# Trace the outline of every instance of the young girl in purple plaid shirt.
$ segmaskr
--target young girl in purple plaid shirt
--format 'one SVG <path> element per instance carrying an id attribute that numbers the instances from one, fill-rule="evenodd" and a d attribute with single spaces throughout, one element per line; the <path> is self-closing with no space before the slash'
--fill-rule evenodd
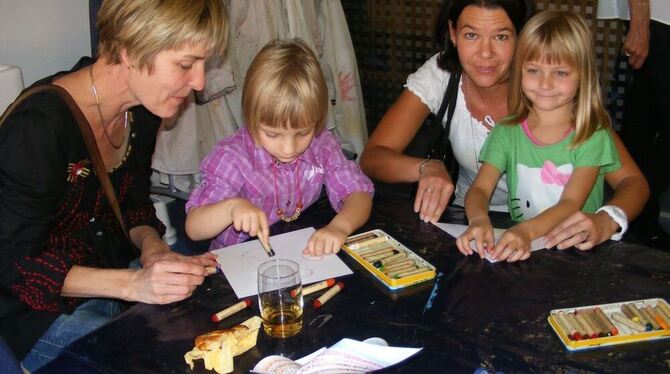
<path id="1" fill-rule="evenodd" d="M 247 72 L 242 98 L 243 114 L 248 124 L 230 137 L 222 139 L 201 163 L 202 184 L 192 191 L 187 206 L 186 232 L 194 241 L 215 238 L 209 248 L 214 249 L 242 242 L 250 236 L 257 236 L 266 244 L 269 236 L 269 225 L 279 220 L 289 222 L 297 219 L 301 212 L 318 199 L 322 186 L 325 186 L 331 205 L 338 213 L 328 225 L 318 230 L 310 237 L 305 253 L 316 255 L 336 253 L 347 237 L 368 219 L 372 203 L 373 185 L 354 162 L 346 159 L 336 138 L 324 126 L 328 109 L 328 94 L 325 81 L 317 58 L 307 45 L 299 39 L 269 42 L 255 57 Z"/>

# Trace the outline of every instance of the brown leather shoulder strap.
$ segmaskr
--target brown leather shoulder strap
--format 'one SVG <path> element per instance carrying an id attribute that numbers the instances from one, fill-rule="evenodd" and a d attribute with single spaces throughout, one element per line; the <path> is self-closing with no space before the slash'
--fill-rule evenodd
<path id="1" fill-rule="evenodd" d="M 127 230 L 121 213 L 118 201 L 106 168 L 103 161 L 93 133 L 88 122 L 78 106 L 70 94 L 63 88 L 56 85 L 48 84 L 34 87 L 22 93 L 7 109 L 0 118 L 0 127 L 5 119 L 19 104 L 32 95 L 40 92 L 50 90 L 56 92 L 68 105 L 78 124 L 86 146 L 92 160 L 93 165 L 100 181 L 102 187 L 110 205 L 126 237 L 132 246 L 134 247 Z"/>

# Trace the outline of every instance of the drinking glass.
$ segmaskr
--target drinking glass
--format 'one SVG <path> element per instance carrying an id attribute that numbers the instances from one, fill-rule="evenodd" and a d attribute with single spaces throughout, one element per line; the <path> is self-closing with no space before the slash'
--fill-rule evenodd
<path id="1" fill-rule="evenodd" d="M 265 333 L 271 337 L 284 338 L 295 335 L 301 331 L 303 322 L 303 305 L 302 288 L 299 265 L 294 261 L 282 259 L 272 259 L 261 264 L 258 269 L 258 297 L 261 316 Z"/>

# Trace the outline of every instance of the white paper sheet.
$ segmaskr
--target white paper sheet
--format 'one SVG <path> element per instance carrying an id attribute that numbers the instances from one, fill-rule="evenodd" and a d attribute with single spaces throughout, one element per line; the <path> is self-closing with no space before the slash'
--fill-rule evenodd
<path id="1" fill-rule="evenodd" d="M 455 238 L 457 238 L 466 230 L 468 226 L 459 224 L 443 223 L 437 222 L 435 225 Z M 539 237 L 541 238 L 536 239 L 531 242 L 531 251 L 534 251 L 545 248 L 544 243 L 544 237 Z M 494 237 L 496 242 L 499 240 L 500 236 L 504 233 L 505 229 L 494 228 Z M 472 249 L 476 251 L 474 240 L 470 244 Z M 491 262 L 497 262 L 487 256 L 484 257 Z"/>
<path id="2" fill-rule="evenodd" d="M 276 355 L 265 357 L 252 369 L 252 373 L 273 374 L 300 374 L 343 373 L 366 373 L 391 366 L 410 358 L 423 348 L 389 347 L 385 341 L 383 345 L 370 343 L 369 339 L 362 342 L 351 339 L 345 338 L 329 348 L 322 348 L 311 354 L 298 360 L 293 361 L 285 357 Z M 374 338 L 381 341 L 382 339 Z"/>
<path id="3" fill-rule="evenodd" d="M 330 255 L 314 257 L 301 254 L 315 228 L 307 228 L 270 237 L 269 241 L 275 252 L 277 258 L 293 260 L 300 265 L 301 278 L 303 285 L 312 283 L 331 278 L 352 274 L 351 269 L 336 255 Z M 258 240 L 254 240 L 211 251 L 218 255 L 218 262 L 224 274 L 231 285 L 238 298 L 243 298 L 257 294 L 257 269 L 260 264 L 270 259 Z"/>

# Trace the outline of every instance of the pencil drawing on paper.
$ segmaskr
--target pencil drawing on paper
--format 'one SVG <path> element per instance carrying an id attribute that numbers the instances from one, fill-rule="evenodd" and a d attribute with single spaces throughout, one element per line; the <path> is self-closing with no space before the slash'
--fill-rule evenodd
<path id="1" fill-rule="evenodd" d="M 319 261 L 323 260 L 323 256 L 321 255 L 317 256 L 313 256 L 308 254 L 302 254 L 303 259 L 311 261 Z"/>
<path id="2" fill-rule="evenodd" d="M 267 257 L 267 255 L 265 251 L 261 248 L 255 248 L 242 252 L 240 257 L 248 258 L 249 259 L 262 259 Z"/>

